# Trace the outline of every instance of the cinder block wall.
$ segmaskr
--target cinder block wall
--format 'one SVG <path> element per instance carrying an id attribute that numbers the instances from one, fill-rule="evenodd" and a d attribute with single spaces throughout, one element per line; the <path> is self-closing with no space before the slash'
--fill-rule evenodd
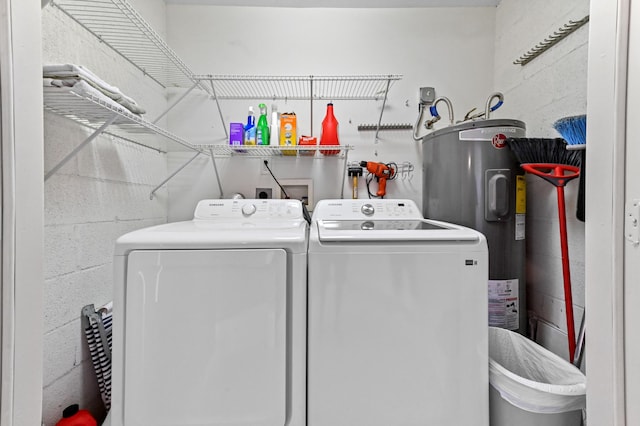
<path id="1" fill-rule="evenodd" d="M 114 241 L 120 235 L 135 229 L 166 222 L 167 213 L 166 190 L 160 190 L 154 200 L 149 200 L 149 192 L 167 176 L 166 154 L 108 136 L 101 136 L 88 145 L 45 183 L 45 225 L 44 364 L 43 421 L 46 426 L 54 425 L 60 418 L 62 409 L 75 402 L 101 419 L 105 414 L 80 321 L 81 308 L 88 304 L 102 305 L 112 300 L 112 261 Z M 167 106 L 163 89 L 54 7 L 48 6 L 43 11 L 43 63 L 73 63 L 85 66 L 107 82 L 118 87 L 148 110 L 147 119 L 151 120 Z M 45 171 L 49 170 L 92 133 L 88 129 L 50 112 L 45 112 Z M 140 0 L 131 3 L 136 7 L 146 7 L 156 19 L 155 28 L 162 31 L 164 23 L 164 2 Z M 165 142 L 157 137 L 143 137 L 144 143 Z"/>
<path id="2" fill-rule="evenodd" d="M 513 65 L 513 61 L 532 48 L 570 20 L 578 20 L 589 14 L 589 0 L 569 0 L 565 1 L 541 0 L 526 2 L 515 0 L 502 0 L 497 9 L 495 51 L 495 88 L 505 94 L 505 104 L 503 113 L 526 122 L 528 137 L 559 137 L 553 126 L 554 121 L 563 117 L 586 113 L 588 24 L 576 31 L 525 66 Z M 567 344 L 562 271 L 560 250 L 556 192 L 555 187 L 538 177 L 527 175 L 527 295 L 530 314 L 541 319 L 538 330 L 538 342 L 562 356 L 568 354 Z M 577 180 L 569 183 L 566 189 L 567 219 L 576 331 L 584 310 L 584 224 L 575 218 L 576 201 L 578 184 Z"/>
<path id="3" fill-rule="evenodd" d="M 94 375 L 80 326 L 80 309 L 87 304 L 102 305 L 112 299 L 112 252 L 115 239 L 127 231 L 167 221 L 167 193 L 162 189 L 154 200 L 149 200 L 149 191 L 167 175 L 166 155 L 102 135 L 45 183 L 45 231 L 44 392 L 43 420 L 46 425 L 55 425 L 63 408 L 72 403 L 78 403 L 101 417 L 103 412 Z M 500 116 L 525 120 L 529 136 L 557 136 L 551 125 L 555 119 L 586 111 L 587 25 L 524 68 L 511 62 L 570 19 L 578 19 L 588 13 L 588 0 L 522 2 L 515 0 L 503 0 L 496 11 L 495 68 L 495 89 L 504 91 L 506 100 Z M 543 337 L 543 344 L 560 353 L 566 349 L 562 284 L 554 187 L 537 178 L 531 176 L 528 180 L 528 295 L 531 311 L 551 325 Z M 167 105 L 163 90 L 52 6 L 43 9 L 43 62 L 48 63 L 75 63 L 84 65 L 140 102 L 150 112 L 146 115 L 152 119 Z M 49 169 L 90 134 L 88 130 L 54 114 L 45 113 L 45 171 Z M 574 219 L 577 182 L 567 187 L 570 245 L 577 322 L 584 306 L 584 225 Z M 165 24 L 165 3 L 154 0 L 129 0 L 161 34 Z"/>

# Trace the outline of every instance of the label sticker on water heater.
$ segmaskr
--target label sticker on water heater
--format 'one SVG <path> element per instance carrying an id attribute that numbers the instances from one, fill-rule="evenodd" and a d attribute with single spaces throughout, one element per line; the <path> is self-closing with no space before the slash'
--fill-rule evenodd
<path id="1" fill-rule="evenodd" d="M 526 214 L 526 180 L 524 175 L 517 175 L 516 178 L 516 209 L 515 207 L 516 214 Z"/>
<path id="2" fill-rule="evenodd" d="M 515 240 L 524 240 L 525 238 L 526 219 L 526 215 L 524 214 L 516 214 L 515 217 Z"/>
<path id="3" fill-rule="evenodd" d="M 488 280 L 488 294 L 489 324 L 490 326 L 503 328 L 516 331 L 519 327 L 519 299 L 518 295 L 519 279 L 511 279 L 509 280 Z"/>

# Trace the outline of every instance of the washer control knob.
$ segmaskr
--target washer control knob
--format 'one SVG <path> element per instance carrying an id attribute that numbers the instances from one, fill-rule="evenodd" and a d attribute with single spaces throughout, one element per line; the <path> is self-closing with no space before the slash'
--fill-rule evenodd
<path id="1" fill-rule="evenodd" d="M 248 216 L 252 215 L 256 212 L 257 208 L 256 208 L 255 204 L 246 204 L 242 206 L 242 211 L 243 215 Z"/>
<path id="2" fill-rule="evenodd" d="M 361 229 L 364 230 L 373 230 L 375 225 L 374 226 L 374 222 L 370 221 L 366 221 L 361 224 Z"/>
<path id="3" fill-rule="evenodd" d="M 361 211 L 364 215 L 369 216 L 373 215 L 375 211 L 374 207 L 370 204 L 365 204 L 361 207 Z"/>

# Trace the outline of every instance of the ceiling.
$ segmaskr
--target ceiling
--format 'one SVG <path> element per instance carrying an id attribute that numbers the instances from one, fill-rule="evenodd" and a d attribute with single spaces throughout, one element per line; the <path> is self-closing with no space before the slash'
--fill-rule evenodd
<path id="1" fill-rule="evenodd" d="M 332 8 L 400 8 L 423 7 L 477 7 L 496 6 L 501 0 L 165 0 L 167 4 L 195 4 L 219 6 L 290 7 L 313 8 L 319 7 Z"/>

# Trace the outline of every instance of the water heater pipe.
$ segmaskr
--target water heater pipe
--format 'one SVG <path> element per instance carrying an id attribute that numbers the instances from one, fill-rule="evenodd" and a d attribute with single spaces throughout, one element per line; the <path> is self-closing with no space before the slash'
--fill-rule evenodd
<path id="1" fill-rule="evenodd" d="M 485 108 L 485 112 L 484 116 L 485 120 L 490 118 L 490 113 L 494 111 L 502 106 L 504 99 L 504 98 L 503 94 L 499 92 L 494 92 L 496 93 L 491 94 L 487 100 Z M 498 102 L 493 106 L 491 106 L 492 100 L 498 98 Z"/>

